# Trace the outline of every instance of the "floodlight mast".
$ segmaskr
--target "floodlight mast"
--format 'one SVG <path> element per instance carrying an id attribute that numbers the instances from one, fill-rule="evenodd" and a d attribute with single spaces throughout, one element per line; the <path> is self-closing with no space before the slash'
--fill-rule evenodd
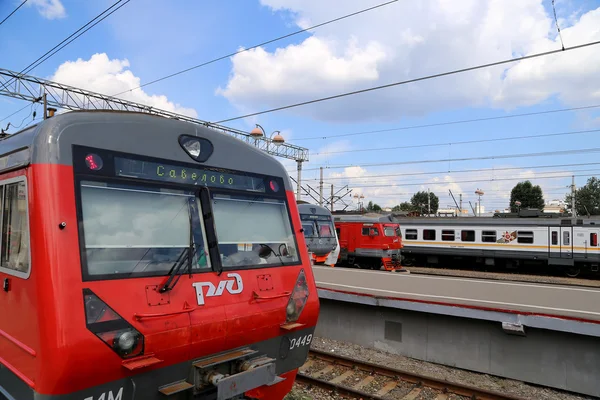
<path id="1" fill-rule="evenodd" d="M 131 111 L 147 113 L 194 123 L 231 135 L 274 156 L 297 161 L 299 179 L 301 177 L 302 163 L 309 161 L 309 152 L 307 148 L 286 143 L 279 134 L 273 138 L 267 136 L 257 137 L 238 129 L 227 127 L 146 105 L 82 89 L 0 68 L 0 95 L 19 99 L 31 102 L 38 102 L 43 100 L 46 107 L 51 106 L 62 109 L 75 110 L 100 110 Z M 300 188 L 297 192 L 297 199 L 300 199 Z M 298 189 L 300 186 L 300 181 L 298 181 Z"/>

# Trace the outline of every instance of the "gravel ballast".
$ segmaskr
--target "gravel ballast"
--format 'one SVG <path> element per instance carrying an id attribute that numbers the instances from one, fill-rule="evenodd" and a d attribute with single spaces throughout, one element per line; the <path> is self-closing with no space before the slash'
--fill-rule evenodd
<path id="1" fill-rule="evenodd" d="M 311 348 L 359 360 L 423 375 L 462 384 L 513 395 L 527 399 L 542 400 L 580 400 L 593 398 L 532 385 L 520 381 L 467 371 L 418 360 L 356 345 L 333 340 L 315 337 L 312 342 Z M 317 400 L 334 399 L 335 394 L 316 388 L 307 388 L 297 383 L 294 387 L 294 391 L 285 399 L 290 400 Z"/>

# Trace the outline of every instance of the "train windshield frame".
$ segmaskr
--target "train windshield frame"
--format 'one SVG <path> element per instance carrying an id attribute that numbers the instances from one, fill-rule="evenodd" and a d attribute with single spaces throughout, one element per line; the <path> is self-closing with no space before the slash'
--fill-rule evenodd
<path id="1" fill-rule="evenodd" d="M 178 260 L 191 258 L 192 273 L 211 272 L 217 264 L 225 270 L 233 270 L 300 265 L 302 261 L 282 178 L 214 168 L 175 161 L 74 146 L 73 158 L 82 273 L 85 281 L 133 278 L 153 276 L 166 276 Z M 214 229 L 209 229 L 205 226 L 203 210 L 212 210 Z M 209 192 L 210 203 L 203 203 L 199 191 Z M 209 252 L 208 243 L 216 243 L 218 253 Z M 128 162 L 135 168 L 125 169 L 123 161 Z"/>
<path id="2" fill-rule="evenodd" d="M 335 226 L 331 216 L 324 215 L 300 214 L 301 220 L 302 225 L 304 230 L 304 234 L 306 238 L 320 238 L 324 239 L 329 238 L 335 238 Z M 310 233 L 306 232 L 310 231 Z"/>

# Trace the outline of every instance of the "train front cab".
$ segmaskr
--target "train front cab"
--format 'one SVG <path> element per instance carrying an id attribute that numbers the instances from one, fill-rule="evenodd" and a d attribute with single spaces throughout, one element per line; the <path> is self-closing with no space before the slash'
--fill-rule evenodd
<path id="1" fill-rule="evenodd" d="M 299 203 L 298 208 L 302 225 L 303 232 L 309 252 L 312 253 L 314 264 L 334 266 L 336 264 L 339 253 L 339 247 L 332 216 L 330 212 L 326 208 L 306 203 Z"/>
<path id="2" fill-rule="evenodd" d="M 338 232 L 340 247 L 340 259 L 339 263 L 362 268 L 379 270 L 382 266 L 387 271 L 407 272 L 401 265 L 401 258 L 400 251 L 402 247 L 402 240 L 398 223 L 383 223 L 376 221 L 358 221 L 336 220 L 335 225 Z"/>
<path id="3" fill-rule="evenodd" d="M 198 399 L 244 398 L 281 399 L 290 391 L 298 368 L 305 362 L 318 316 L 319 302 L 291 186 L 283 167 L 276 160 L 234 138 L 203 127 L 147 115 L 103 112 L 62 114 L 2 142 L 3 165 L 15 170 L 0 177 L 3 193 L 3 227 L 0 305 L 0 398 L 53 400 Z"/>

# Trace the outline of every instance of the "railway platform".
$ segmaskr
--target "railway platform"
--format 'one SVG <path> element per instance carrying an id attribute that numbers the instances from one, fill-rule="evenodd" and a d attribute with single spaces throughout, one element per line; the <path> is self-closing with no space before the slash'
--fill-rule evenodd
<path id="1" fill-rule="evenodd" d="M 600 396 L 600 382 L 596 377 L 600 375 L 600 289 L 517 282 L 493 281 L 478 279 L 400 274 L 387 272 L 313 266 L 321 304 L 321 312 L 316 334 L 418 359 L 594 396 Z"/>

